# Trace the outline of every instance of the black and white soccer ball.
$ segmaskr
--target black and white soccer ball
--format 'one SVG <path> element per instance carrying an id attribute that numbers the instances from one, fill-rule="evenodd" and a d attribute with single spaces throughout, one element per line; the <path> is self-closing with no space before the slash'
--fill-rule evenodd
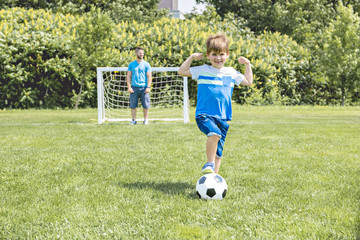
<path id="1" fill-rule="evenodd" d="M 227 184 L 224 178 L 217 174 L 213 173 L 209 174 L 206 174 L 199 178 L 199 179 L 196 184 L 196 192 L 198 196 L 200 199 L 209 200 L 221 200 L 226 197 L 227 191 Z"/>

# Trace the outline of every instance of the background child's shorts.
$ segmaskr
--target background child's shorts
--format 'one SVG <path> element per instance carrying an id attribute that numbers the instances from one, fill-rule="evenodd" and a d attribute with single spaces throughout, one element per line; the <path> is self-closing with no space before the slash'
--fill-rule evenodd
<path id="1" fill-rule="evenodd" d="M 204 114 L 200 114 L 196 117 L 196 121 L 199 129 L 205 134 L 209 137 L 215 135 L 220 137 L 218 144 L 216 155 L 217 157 L 221 158 L 222 156 L 223 149 L 227 132 L 229 128 L 229 124 L 225 121 L 219 118 L 211 116 Z"/>
<path id="2" fill-rule="evenodd" d="M 145 93 L 146 87 L 133 87 L 132 85 L 132 89 L 134 90 L 134 93 L 130 93 L 130 107 L 131 109 L 139 107 L 138 106 L 138 102 L 139 98 L 141 99 L 142 107 L 145 108 L 150 108 L 150 98 L 149 93 Z"/>

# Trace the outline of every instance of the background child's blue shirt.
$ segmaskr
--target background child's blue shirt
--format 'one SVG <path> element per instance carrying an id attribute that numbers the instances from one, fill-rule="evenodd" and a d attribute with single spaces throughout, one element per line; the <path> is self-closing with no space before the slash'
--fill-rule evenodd
<path id="1" fill-rule="evenodd" d="M 147 77 L 146 73 L 151 72 L 152 70 L 150 64 L 144 60 L 142 60 L 139 64 L 136 60 L 132 62 L 131 62 L 128 67 L 128 71 L 131 71 L 132 73 L 131 86 L 140 87 L 146 87 L 147 85 Z"/>
<path id="2" fill-rule="evenodd" d="M 226 121 L 230 121 L 232 118 L 232 110 L 231 99 L 233 91 L 235 85 L 239 85 L 242 81 L 245 76 L 231 67 L 225 67 L 218 69 L 208 65 L 202 65 L 204 66 L 193 67 L 189 68 L 193 79 L 197 81 L 198 86 L 197 97 L 196 116 L 203 114 L 214 116 Z"/>

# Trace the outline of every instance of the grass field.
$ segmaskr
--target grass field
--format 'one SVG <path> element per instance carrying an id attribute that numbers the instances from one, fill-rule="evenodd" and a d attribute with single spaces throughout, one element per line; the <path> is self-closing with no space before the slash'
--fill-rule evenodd
<path id="1" fill-rule="evenodd" d="M 26 110 L 0 111 L 0 239 L 360 239 L 360 107 L 256 107 L 234 106 L 234 115 L 225 146 L 223 162 L 220 173 L 228 182 L 228 194 L 223 201 L 206 201 L 198 200 L 195 193 L 195 185 L 205 161 L 205 136 L 198 130 L 192 113 L 190 124 L 152 122 L 147 126 L 142 125 L 130 126 L 127 122 L 97 125 L 97 109 L 75 110 Z"/>

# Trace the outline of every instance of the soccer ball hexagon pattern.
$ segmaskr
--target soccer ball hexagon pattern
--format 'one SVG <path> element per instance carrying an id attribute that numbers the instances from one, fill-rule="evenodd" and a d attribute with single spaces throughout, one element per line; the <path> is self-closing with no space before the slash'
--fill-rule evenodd
<path id="1" fill-rule="evenodd" d="M 227 184 L 224 178 L 217 174 L 213 173 L 209 174 L 206 174 L 199 178 L 199 179 L 196 184 L 196 192 L 199 198 L 202 199 L 207 200 L 211 200 L 215 199 L 217 200 L 221 200 L 226 196 L 227 192 Z"/>

